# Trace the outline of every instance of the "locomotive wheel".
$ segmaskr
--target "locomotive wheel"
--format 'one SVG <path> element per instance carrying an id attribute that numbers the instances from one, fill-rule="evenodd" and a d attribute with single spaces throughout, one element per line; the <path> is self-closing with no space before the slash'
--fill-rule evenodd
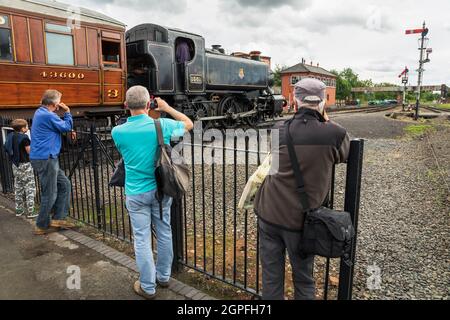
<path id="1" fill-rule="evenodd" d="M 207 117 L 209 114 L 209 109 L 207 104 L 202 102 L 206 100 L 205 99 L 201 97 L 197 97 L 192 101 L 194 112 L 194 116 L 195 120 L 199 119 L 200 118 Z"/>
<path id="2" fill-rule="evenodd" d="M 228 96 L 230 97 L 226 97 L 221 101 L 220 106 L 220 115 L 222 116 L 226 116 L 226 118 L 222 120 L 221 119 L 221 124 L 226 128 L 235 128 L 237 125 L 237 121 L 233 117 L 234 114 L 241 112 L 241 107 L 234 97 Z"/>
<path id="3" fill-rule="evenodd" d="M 245 122 L 251 127 L 255 127 L 261 120 L 261 115 L 258 113 L 257 113 L 253 115 L 245 118 Z"/>
<path id="4" fill-rule="evenodd" d="M 195 121 L 201 118 L 211 116 L 210 111 L 210 109 L 207 103 L 203 102 L 207 100 L 206 99 L 202 97 L 197 97 L 192 101 L 194 112 L 194 117 L 193 117 Z M 211 122 L 209 121 L 202 121 L 202 126 L 203 130 L 207 129 L 211 126 Z"/>

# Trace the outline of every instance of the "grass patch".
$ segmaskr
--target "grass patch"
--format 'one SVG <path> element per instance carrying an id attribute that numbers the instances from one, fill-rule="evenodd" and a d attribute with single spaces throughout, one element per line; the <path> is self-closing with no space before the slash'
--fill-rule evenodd
<path id="1" fill-rule="evenodd" d="M 434 105 L 435 108 L 441 109 L 450 110 L 450 103 L 448 104 L 442 104 Z"/>
<path id="2" fill-rule="evenodd" d="M 414 125 L 410 125 L 404 128 L 404 131 L 409 135 L 415 137 L 420 137 L 424 135 L 425 133 L 435 131 L 435 127 L 431 125 L 423 124 L 416 124 Z"/>

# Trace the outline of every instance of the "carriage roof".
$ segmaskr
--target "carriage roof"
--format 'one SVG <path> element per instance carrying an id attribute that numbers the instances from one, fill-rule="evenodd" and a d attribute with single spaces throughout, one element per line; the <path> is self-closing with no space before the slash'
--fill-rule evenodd
<path id="1" fill-rule="evenodd" d="M 0 6 L 47 15 L 65 18 L 69 18 L 74 14 L 73 9 L 79 9 L 80 21 L 90 23 L 101 24 L 116 27 L 125 28 L 125 24 L 119 21 L 98 12 L 83 8 L 73 6 L 59 2 L 50 0 L 0 0 Z"/>

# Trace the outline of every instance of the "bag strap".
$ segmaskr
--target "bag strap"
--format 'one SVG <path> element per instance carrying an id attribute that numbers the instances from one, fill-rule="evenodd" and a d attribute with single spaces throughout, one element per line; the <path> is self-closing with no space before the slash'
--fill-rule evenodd
<path id="1" fill-rule="evenodd" d="M 158 144 L 160 152 L 159 158 L 160 157 L 164 146 L 164 142 L 162 129 L 160 120 L 159 119 L 155 119 L 154 121 L 156 129 L 157 135 Z M 163 215 L 162 202 L 164 195 L 158 187 L 157 189 L 157 200 L 159 204 L 160 218 L 160 220 L 163 220 Z"/>
<path id="2" fill-rule="evenodd" d="M 310 209 L 310 207 L 307 194 L 305 190 L 305 185 L 302 173 L 301 172 L 298 160 L 296 155 L 291 137 L 289 131 L 290 126 L 292 119 L 285 122 L 286 126 L 285 127 L 285 134 L 291 165 L 293 170 L 296 181 L 297 187 L 297 193 L 298 191 L 300 201 L 304 210 L 306 211 Z"/>
<path id="3" fill-rule="evenodd" d="M 154 121 L 156 129 L 157 135 L 158 143 L 160 147 L 164 146 L 164 142 L 162 130 L 161 123 L 159 119 L 155 119 Z"/>

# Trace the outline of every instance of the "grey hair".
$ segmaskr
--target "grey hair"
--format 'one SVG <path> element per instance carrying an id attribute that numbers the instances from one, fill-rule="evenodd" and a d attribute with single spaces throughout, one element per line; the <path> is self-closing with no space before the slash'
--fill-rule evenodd
<path id="1" fill-rule="evenodd" d="M 315 104 L 313 103 L 308 102 L 304 102 L 296 98 L 295 97 L 297 104 L 298 108 L 307 108 L 315 110 L 321 113 L 323 112 L 324 108 L 324 101 Z"/>
<path id="2" fill-rule="evenodd" d="M 41 104 L 45 106 L 54 105 L 56 105 L 62 96 L 62 95 L 63 94 L 58 91 L 53 89 L 49 89 L 44 92 L 44 93 L 41 100 Z"/>
<path id="3" fill-rule="evenodd" d="M 144 109 L 147 105 L 150 100 L 150 95 L 148 91 L 145 87 L 138 85 L 137 85 L 128 89 L 126 93 L 126 103 L 128 108 L 131 109 Z"/>

